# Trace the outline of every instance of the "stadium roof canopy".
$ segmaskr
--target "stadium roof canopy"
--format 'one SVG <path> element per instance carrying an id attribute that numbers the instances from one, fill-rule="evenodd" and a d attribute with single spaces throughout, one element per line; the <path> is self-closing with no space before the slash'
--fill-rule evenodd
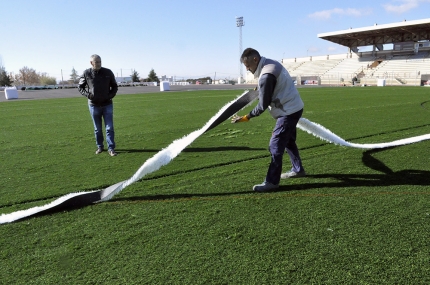
<path id="1" fill-rule="evenodd" d="M 381 50 L 382 44 L 390 44 L 392 43 L 430 40 L 430 19 L 422 19 L 424 20 L 405 21 L 398 23 L 387 24 L 379 25 L 375 24 L 374 26 L 337 31 L 337 32 L 322 33 L 317 35 L 320 38 L 348 47 L 353 50 L 355 50 L 359 47 L 372 45 L 377 47 Z"/>

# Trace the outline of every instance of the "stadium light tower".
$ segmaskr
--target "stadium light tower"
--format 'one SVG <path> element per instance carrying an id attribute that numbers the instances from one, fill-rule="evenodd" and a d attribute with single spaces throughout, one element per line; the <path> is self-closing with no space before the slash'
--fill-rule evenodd
<path id="1" fill-rule="evenodd" d="M 242 28 L 244 25 L 243 17 L 236 17 L 236 24 L 238 28 L 239 26 L 239 57 L 241 56 L 242 52 Z M 239 75 L 238 84 L 241 84 L 243 79 L 242 67 L 242 63 L 240 62 L 239 62 Z"/>

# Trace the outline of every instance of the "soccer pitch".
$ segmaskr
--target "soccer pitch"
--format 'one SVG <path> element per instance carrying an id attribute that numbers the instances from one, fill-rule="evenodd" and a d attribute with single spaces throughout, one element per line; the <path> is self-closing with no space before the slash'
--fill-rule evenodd
<path id="1" fill-rule="evenodd" d="M 308 177 L 283 181 L 278 192 L 261 194 L 251 192 L 252 186 L 263 181 L 270 158 L 267 148 L 274 120 L 266 113 L 246 123 L 232 124 L 225 122 L 197 139 L 170 163 L 127 188 L 108 202 L 74 210 L 46 215 L 0 226 L 2 281 L 6 284 L 168 284 L 357 284 L 429 284 L 430 176 L 429 141 L 387 149 L 371 150 L 355 149 L 328 144 L 298 129 L 297 141 Z M 95 148 L 92 125 L 84 99 L 78 98 L 2 102 L 0 106 L 1 196 L 0 209 L 2 214 L 46 204 L 62 195 L 72 192 L 100 189 L 127 179 L 149 158 L 175 140 L 201 127 L 226 103 L 242 93 L 238 90 L 202 91 L 120 95 L 115 100 L 115 125 L 118 156 L 94 155 Z M 428 89 L 420 87 L 343 87 L 337 88 L 299 88 L 305 104 L 304 117 L 324 126 L 346 140 L 355 143 L 382 143 L 430 133 Z M 286 156 L 284 171 L 290 166 Z M 238 114 L 248 112 L 253 105 Z"/>

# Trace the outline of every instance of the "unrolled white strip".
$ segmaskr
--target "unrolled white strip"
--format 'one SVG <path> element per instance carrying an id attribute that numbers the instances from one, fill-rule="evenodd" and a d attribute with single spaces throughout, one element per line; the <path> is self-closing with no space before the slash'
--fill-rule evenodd
<path id="1" fill-rule="evenodd" d="M 430 134 L 427 134 L 419 136 L 394 141 L 385 143 L 369 144 L 365 144 L 351 143 L 346 141 L 319 124 L 312 122 L 305 118 L 301 118 L 298 123 L 297 127 L 321 139 L 334 144 L 339 145 L 356 148 L 368 149 L 383 148 L 409 144 L 414 143 L 421 141 L 430 139 Z"/>
<path id="2" fill-rule="evenodd" d="M 174 141 L 166 148 L 162 150 L 146 161 L 130 179 L 117 183 L 105 189 L 105 191 L 108 195 L 104 196 L 99 202 L 103 202 L 108 200 L 128 186 L 144 177 L 144 176 L 157 170 L 161 167 L 169 163 L 173 159 L 186 147 L 206 131 L 219 116 L 228 108 L 238 100 L 236 99 L 228 103 L 218 111 L 218 113 L 211 118 L 201 129 L 197 130 L 180 139 Z M 35 207 L 25 210 L 18 211 L 7 214 L 2 214 L 0 217 L 0 224 L 8 223 L 30 216 L 58 205 L 71 198 L 80 195 L 90 193 L 96 191 L 91 191 L 85 192 L 72 193 L 62 196 L 48 204 L 41 206 Z M 248 92 L 246 90 L 239 98 Z M 248 105 L 252 103 L 251 101 Z"/>
<path id="3" fill-rule="evenodd" d="M 22 210 L 14 212 L 7 214 L 2 214 L 0 217 L 0 224 L 9 223 L 38 213 L 56 206 L 71 198 L 81 195 L 89 193 L 96 192 L 97 191 L 90 191 L 88 192 L 82 192 L 72 193 L 62 196 L 59 198 L 45 205 L 41 206 L 37 206 L 26 210 Z"/>
<path id="4" fill-rule="evenodd" d="M 237 100 L 233 100 L 227 104 L 200 129 L 195 131 L 180 139 L 173 141 L 169 146 L 162 150 L 146 161 L 130 179 L 117 183 L 107 188 L 108 195 L 104 196 L 99 202 L 103 202 L 109 200 L 125 188 L 135 182 L 141 179 L 146 175 L 152 173 L 168 163 L 176 157 L 179 153 L 207 130 L 211 125 L 227 108 Z M 391 147 L 408 144 L 430 139 L 430 134 L 404 139 L 386 143 L 370 144 L 363 144 L 351 143 L 346 141 L 319 124 L 310 121 L 302 117 L 298 123 L 297 127 L 321 139 L 334 144 L 350 147 L 367 149 Z M 0 224 L 7 223 L 29 216 L 57 205 L 70 198 L 82 194 L 90 193 L 95 191 L 85 192 L 73 193 L 63 196 L 48 204 L 40 207 L 36 207 L 7 214 L 0 215 Z"/>
<path id="5" fill-rule="evenodd" d="M 236 99 L 226 104 L 224 107 L 223 107 L 200 129 L 195 131 L 180 139 L 173 141 L 169 146 L 162 150 L 146 161 L 130 179 L 124 181 L 111 191 L 108 192 L 110 193 L 99 201 L 102 202 L 112 199 L 111 198 L 115 195 L 121 191 L 128 186 L 144 177 L 144 176 L 157 170 L 163 166 L 167 164 L 172 160 L 184 149 L 207 130 L 218 117 L 228 108 L 238 100 Z M 241 96 L 242 96 L 249 91 L 245 91 Z"/>

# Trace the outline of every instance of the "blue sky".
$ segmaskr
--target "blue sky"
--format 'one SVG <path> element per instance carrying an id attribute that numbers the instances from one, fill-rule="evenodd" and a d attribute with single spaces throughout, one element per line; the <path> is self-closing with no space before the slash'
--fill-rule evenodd
<path id="1" fill-rule="evenodd" d="M 101 55 L 103 66 L 111 69 L 118 76 L 129 76 L 133 68 L 144 78 L 153 67 L 158 76 L 166 75 L 178 78 L 195 78 L 209 76 L 218 78 L 237 78 L 239 74 L 239 30 L 236 26 L 236 16 L 243 16 L 245 25 L 242 29 L 242 48 L 254 47 L 264 56 L 276 59 L 346 53 L 348 48 L 317 38 L 317 34 L 355 28 L 400 22 L 404 20 L 417 20 L 429 18 L 430 0 L 335 1 L 239 0 L 198 1 L 160 0 L 154 1 L 140 0 L 121 1 L 111 0 L 72 1 L 58 0 L 13 0 L 0 3 L 1 17 L 0 61 L 7 71 L 16 73 L 25 66 L 61 79 L 69 79 L 73 67 L 80 73 L 89 66 L 89 56 L 95 53 Z"/>

